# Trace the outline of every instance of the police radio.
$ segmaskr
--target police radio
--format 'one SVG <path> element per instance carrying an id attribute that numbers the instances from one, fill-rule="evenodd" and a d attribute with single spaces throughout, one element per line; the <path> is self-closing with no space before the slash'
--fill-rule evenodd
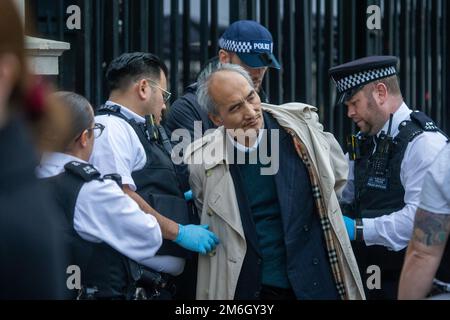
<path id="1" fill-rule="evenodd" d="M 369 161 L 368 174 L 367 187 L 382 190 L 387 190 L 389 186 L 390 171 L 389 168 L 389 161 L 392 151 L 394 143 L 393 137 L 391 135 L 392 124 L 393 118 L 393 114 L 391 114 L 390 117 L 388 130 L 387 134 L 382 131 L 377 140 L 377 144 L 376 149 L 374 153 L 371 157 Z"/>
<path id="2" fill-rule="evenodd" d="M 145 115 L 146 131 L 147 139 L 149 139 L 149 141 L 157 141 L 161 143 L 165 150 L 168 154 L 170 156 L 172 152 L 172 146 L 169 138 L 164 128 L 160 125 L 155 124 L 154 117 L 153 115 L 147 115 L 146 117 Z"/>
<path id="3" fill-rule="evenodd" d="M 153 115 L 146 115 L 145 117 L 145 121 L 147 138 L 151 141 L 157 141 L 158 139 L 158 131 L 155 125 L 154 119 Z"/>
<path id="4" fill-rule="evenodd" d="M 363 141 L 366 139 L 364 135 L 360 132 L 359 133 L 355 135 L 351 135 L 347 137 L 347 149 L 349 156 L 350 160 L 354 161 L 357 160 L 361 159 L 361 155 L 362 151 L 361 150 L 361 146 L 363 145 Z"/>

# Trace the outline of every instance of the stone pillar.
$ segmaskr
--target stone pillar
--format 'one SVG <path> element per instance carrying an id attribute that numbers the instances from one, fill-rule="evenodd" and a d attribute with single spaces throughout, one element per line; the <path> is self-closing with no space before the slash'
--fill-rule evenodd
<path id="1" fill-rule="evenodd" d="M 41 75 L 59 75 L 59 58 L 63 53 L 65 51 L 70 49 L 70 45 L 69 43 L 45 39 L 26 36 L 25 43 L 31 71 L 36 74 Z M 25 0 L 15 0 L 23 21 L 25 20 Z"/>
<path id="2" fill-rule="evenodd" d="M 69 43 L 50 40 L 26 36 L 26 46 L 27 52 L 29 59 L 29 65 L 31 69 L 35 74 L 44 75 L 59 75 L 59 58 L 63 53 L 65 51 L 70 49 L 70 45 Z"/>

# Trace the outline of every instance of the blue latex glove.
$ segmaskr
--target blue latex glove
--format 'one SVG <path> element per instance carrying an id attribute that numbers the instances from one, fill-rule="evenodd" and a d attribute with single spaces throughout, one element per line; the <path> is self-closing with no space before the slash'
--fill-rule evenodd
<path id="1" fill-rule="evenodd" d="M 192 190 L 190 190 L 184 193 L 184 197 L 186 201 L 189 201 L 193 199 L 193 194 Z"/>
<path id="2" fill-rule="evenodd" d="M 344 216 L 343 216 L 347 231 L 349 237 L 351 241 L 354 241 L 355 239 L 355 220 L 352 219 L 348 217 Z"/>
<path id="3" fill-rule="evenodd" d="M 213 250 L 214 250 L 218 243 L 219 245 L 219 240 L 216 235 L 212 232 L 208 230 L 209 226 L 207 225 L 179 225 L 179 232 L 177 238 L 173 241 L 182 247 L 188 250 L 200 253 L 204 255 Z"/>

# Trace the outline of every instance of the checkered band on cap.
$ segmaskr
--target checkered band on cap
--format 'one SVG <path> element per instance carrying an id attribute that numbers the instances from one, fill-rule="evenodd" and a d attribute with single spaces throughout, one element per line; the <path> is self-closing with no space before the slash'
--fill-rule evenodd
<path id="1" fill-rule="evenodd" d="M 378 69 L 374 69 L 350 75 L 341 79 L 336 82 L 336 86 L 340 94 L 341 93 L 345 92 L 351 89 L 379 79 L 385 78 L 396 74 L 396 70 L 394 66 Z"/>
<path id="2" fill-rule="evenodd" d="M 251 42 L 247 42 L 231 40 L 227 40 L 222 38 L 219 41 L 219 46 L 223 49 L 227 51 L 239 53 L 250 53 L 253 48 L 253 46 Z"/>

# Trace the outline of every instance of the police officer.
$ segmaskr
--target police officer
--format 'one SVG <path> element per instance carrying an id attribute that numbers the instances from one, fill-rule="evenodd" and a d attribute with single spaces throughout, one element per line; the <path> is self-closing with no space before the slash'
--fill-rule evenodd
<path id="1" fill-rule="evenodd" d="M 450 231 L 450 191 L 448 187 L 450 183 L 450 143 L 440 153 L 428 171 L 424 179 L 420 205 L 415 218 L 413 237 L 409 244 L 401 277 L 399 289 L 399 299 L 422 299 L 431 293 L 433 300 L 450 300 L 450 246 L 448 242 Z"/>
<path id="2" fill-rule="evenodd" d="M 368 299 L 396 299 L 398 284 L 405 248 L 409 242 L 413 228 L 414 216 L 418 206 L 422 180 L 427 169 L 440 150 L 445 146 L 447 139 L 430 118 L 421 112 L 413 112 L 403 101 L 397 76 L 398 58 L 391 56 L 371 56 L 331 68 L 329 73 L 336 85 L 339 96 L 338 103 L 346 103 L 348 116 L 361 129 L 357 136 L 352 136 L 349 141 L 350 170 L 348 183 L 344 191 L 342 199 L 344 218 L 350 239 L 354 241 L 353 246 L 363 280 L 373 274 L 367 271 L 369 266 L 379 266 L 381 273 L 381 288 L 376 286 L 366 291 Z"/>
<path id="3" fill-rule="evenodd" d="M 61 152 L 45 153 L 37 170 L 37 175 L 50 185 L 65 220 L 64 229 L 71 252 L 70 263 L 80 268 L 79 275 L 82 287 L 79 291 L 73 291 L 73 296 L 82 299 L 131 299 L 135 297 L 136 282 L 140 277 L 141 270 L 138 265 L 150 266 L 150 262 L 162 243 L 161 230 L 155 218 L 142 212 L 138 205 L 123 192 L 118 184 L 120 179 L 102 179 L 99 172 L 87 162 L 91 154 L 95 138 L 101 136 L 104 126 L 94 123 L 93 109 L 84 97 L 71 92 L 59 92 L 53 97 L 67 110 L 71 120 L 69 138 Z"/>
<path id="4" fill-rule="evenodd" d="M 250 74 L 256 90 L 261 97 L 263 102 L 268 102 L 266 95 L 262 89 L 262 84 L 265 75 L 269 67 L 279 70 L 281 67 L 273 52 L 273 39 L 271 33 L 263 26 L 256 21 L 246 20 L 240 20 L 231 24 L 225 31 L 218 42 L 219 49 L 218 56 L 207 64 L 206 68 L 214 68 L 217 63 L 230 63 L 240 65 Z M 169 133 L 181 128 L 189 131 L 192 140 L 199 138 L 194 135 L 195 122 L 201 122 L 203 135 L 208 129 L 212 129 L 216 127 L 209 118 L 207 113 L 198 105 L 196 92 L 197 90 L 197 82 L 187 88 L 186 93 L 172 104 L 164 120 L 164 125 Z"/>
<path id="5" fill-rule="evenodd" d="M 124 192 L 137 202 L 144 212 L 154 215 L 160 225 L 164 239 L 175 241 L 164 241 L 161 249 L 151 263 L 151 273 L 158 273 L 166 278 L 179 275 L 183 271 L 185 259 L 189 257 L 188 250 L 205 254 L 214 248 L 218 242 L 217 237 L 204 226 L 188 224 L 190 220 L 186 202 L 180 187 L 170 154 L 170 143 L 168 146 L 164 130 L 159 125 L 165 105 L 171 96 L 167 89 L 167 66 L 154 54 L 137 52 L 123 54 L 112 61 L 107 71 L 106 78 L 111 91 L 109 99 L 99 111 L 95 121 L 105 126 L 104 134 L 100 137 L 95 145 L 91 161 L 103 174 L 118 173 L 122 178 Z"/>

